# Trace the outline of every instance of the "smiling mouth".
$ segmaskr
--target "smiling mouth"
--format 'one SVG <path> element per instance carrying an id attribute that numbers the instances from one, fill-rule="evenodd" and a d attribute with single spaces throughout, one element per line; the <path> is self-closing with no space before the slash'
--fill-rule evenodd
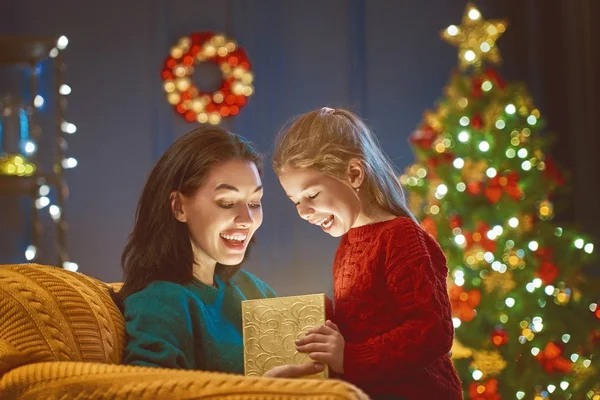
<path id="1" fill-rule="evenodd" d="M 322 219 L 315 223 L 315 225 L 319 225 L 320 226 L 324 229 L 328 229 L 333 223 L 334 217 L 335 216 L 331 215 L 327 217 Z"/>
<path id="2" fill-rule="evenodd" d="M 231 234 L 221 233 L 220 236 L 223 241 L 229 248 L 239 250 L 245 248 L 247 241 L 248 237 L 248 233 L 239 233 Z"/>

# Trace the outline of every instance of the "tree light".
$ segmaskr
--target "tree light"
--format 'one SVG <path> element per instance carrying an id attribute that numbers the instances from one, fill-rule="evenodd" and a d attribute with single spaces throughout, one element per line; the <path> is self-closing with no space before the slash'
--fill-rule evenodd
<path id="1" fill-rule="evenodd" d="M 520 158 L 525 159 L 523 158 L 527 157 L 528 153 L 527 149 L 523 148 L 520 148 L 517 153 Z"/>
<path id="2" fill-rule="evenodd" d="M 78 266 L 76 263 L 68 261 L 65 261 L 63 264 L 63 268 L 70 271 L 75 272 L 78 270 Z"/>
<path id="3" fill-rule="evenodd" d="M 447 29 L 446 32 L 447 30 L 448 35 L 452 36 L 456 36 L 457 35 L 459 31 L 458 27 L 454 25 L 450 25 Z"/>
<path id="4" fill-rule="evenodd" d="M 460 234 L 458 235 L 456 235 L 454 239 L 457 245 L 461 246 L 466 243 L 466 239 L 464 235 Z"/>
<path id="5" fill-rule="evenodd" d="M 461 131 L 458 135 L 458 140 L 464 143 L 465 141 L 466 143 L 469 139 L 469 133 L 465 131 Z"/>
<path id="6" fill-rule="evenodd" d="M 531 282 L 530 282 L 526 284 L 526 290 L 531 293 L 533 293 L 535 289 L 535 285 Z"/>
<path id="7" fill-rule="evenodd" d="M 40 95 L 36 95 L 34 99 L 34 106 L 37 108 L 39 108 L 43 106 L 44 102 L 44 100 L 42 96 Z"/>
<path id="8" fill-rule="evenodd" d="M 71 93 L 71 89 L 69 85 L 65 84 L 62 84 L 59 89 L 59 92 L 60 94 L 65 96 L 70 94 Z"/>
<path id="9" fill-rule="evenodd" d="M 461 158 L 456 158 L 453 162 L 453 166 L 458 169 L 459 169 L 463 168 L 464 164 L 464 160 Z"/>
<path id="10" fill-rule="evenodd" d="M 68 38 L 67 37 L 63 35 L 57 40 L 57 44 L 56 47 L 61 50 L 65 49 L 67 46 L 69 42 Z"/>
<path id="11" fill-rule="evenodd" d="M 49 186 L 44 184 L 39 187 L 39 195 L 42 196 L 46 196 L 48 195 L 50 191 L 50 187 Z"/>
<path id="12" fill-rule="evenodd" d="M 475 8 L 471 8 L 468 13 L 468 16 L 471 20 L 475 20 L 474 21 L 480 18 L 481 16 L 480 12 Z"/>
<path id="13" fill-rule="evenodd" d="M 25 258 L 29 261 L 33 260 L 36 256 L 37 252 L 37 250 L 36 246 L 30 245 L 29 245 L 26 250 L 25 253 Z"/>

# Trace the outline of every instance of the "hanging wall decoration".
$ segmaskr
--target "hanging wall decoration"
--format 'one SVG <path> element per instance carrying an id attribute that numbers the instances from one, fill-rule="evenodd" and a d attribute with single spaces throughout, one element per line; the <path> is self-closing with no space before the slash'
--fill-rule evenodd
<path id="1" fill-rule="evenodd" d="M 246 104 L 254 89 L 252 85 L 253 79 L 250 62 L 245 50 L 234 41 L 224 35 L 211 32 L 197 32 L 181 38 L 171 49 L 170 53 L 166 58 L 161 73 L 164 88 L 168 102 L 175 107 L 176 112 L 189 122 L 206 123 L 217 125 L 224 119 L 237 115 Z M 195 66 L 203 62 L 215 62 L 222 73 L 221 85 L 214 91 L 203 91 L 192 82 L 192 76 Z"/>

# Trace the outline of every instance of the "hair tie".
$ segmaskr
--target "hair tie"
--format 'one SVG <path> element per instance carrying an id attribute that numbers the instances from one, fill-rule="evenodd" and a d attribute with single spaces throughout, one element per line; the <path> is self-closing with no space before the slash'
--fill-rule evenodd
<path id="1" fill-rule="evenodd" d="M 321 113 L 322 115 L 333 114 L 335 111 L 336 110 L 328 107 L 322 107 L 321 109 Z"/>

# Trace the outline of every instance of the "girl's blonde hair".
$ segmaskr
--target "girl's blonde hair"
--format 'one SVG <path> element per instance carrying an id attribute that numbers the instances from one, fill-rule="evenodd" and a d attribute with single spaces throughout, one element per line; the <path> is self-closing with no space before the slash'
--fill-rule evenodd
<path id="1" fill-rule="evenodd" d="M 305 169 L 310 168 L 337 179 L 343 179 L 346 175 L 348 164 L 351 159 L 356 158 L 362 163 L 365 173 L 365 179 L 361 188 L 368 193 L 378 207 L 395 215 L 415 218 L 406 205 L 405 196 L 392 163 L 382 151 L 374 134 L 358 116 L 347 110 L 323 107 L 300 116 L 282 129 L 277 138 L 273 164 L 274 171 L 279 174 L 287 168 Z"/>

